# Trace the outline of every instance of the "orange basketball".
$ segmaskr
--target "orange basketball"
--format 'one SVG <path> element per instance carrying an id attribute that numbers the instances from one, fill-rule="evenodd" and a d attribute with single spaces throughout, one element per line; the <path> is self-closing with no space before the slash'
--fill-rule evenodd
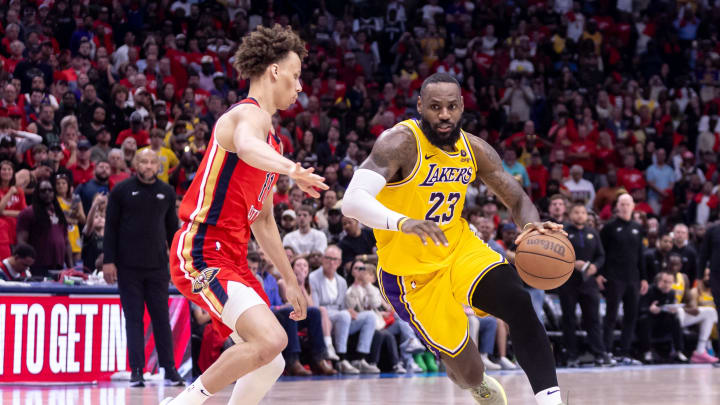
<path id="1" fill-rule="evenodd" d="M 574 249 L 566 236 L 559 232 L 549 232 L 545 235 L 534 231 L 520 243 L 516 251 L 515 265 L 521 278 L 529 285 L 537 289 L 548 290 L 559 287 L 567 281 L 573 272 L 576 259 Z"/>

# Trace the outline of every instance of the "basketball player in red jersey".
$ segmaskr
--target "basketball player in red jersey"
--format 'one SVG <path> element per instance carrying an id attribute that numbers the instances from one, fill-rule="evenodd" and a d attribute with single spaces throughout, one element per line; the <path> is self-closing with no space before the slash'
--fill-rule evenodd
<path id="1" fill-rule="evenodd" d="M 251 79 L 248 98 L 230 107 L 216 122 L 210 144 L 196 175 L 181 204 L 179 215 L 184 224 L 175 236 L 170 259 L 172 281 L 185 296 L 211 314 L 214 326 L 225 336 L 231 335 L 236 344 L 226 351 L 196 380 L 174 399 L 166 398 L 161 405 L 198 405 L 236 380 L 229 404 L 257 404 L 284 370 L 284 361 L 281 354 L 287 343 L 287 335 L 270 309 L 268 300 L 261 285 L 249 269 L 246 261 L 247 247 L 251 232 L 282 276 L 288 288 L 287 297 L 293 308 L 290 318 L 297 321 L 305 318 L 307 303 L 285 254 L 273 215 L 272 190 L 279 174 L 287 174 L 304 191 L 314 197 L 319 197 L 318 189 L 328 189 L 321 177 L 282 156 L 280 140 L 271 128 L 271 117 L 278 110 L 287 108 L 294 103 L 301 88 L 300 81 L 301 59 L 307 55 L 303 41 L 288 28 L 277 25 L 271 28 L 261 26 L 244 38 L 235 56 L 235 67 L 243 77 Z"/>

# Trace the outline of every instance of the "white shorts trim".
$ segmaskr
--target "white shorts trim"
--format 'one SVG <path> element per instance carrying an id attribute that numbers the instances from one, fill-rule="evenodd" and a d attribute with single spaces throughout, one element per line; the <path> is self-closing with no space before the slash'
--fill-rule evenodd
<path id="1" fill-rule="evenodd" d="M 223 323 L 236 333 L 236 324 L 239 317 L 248 309 L 257 305 L 267 305 L 265 301 L 260 297 L 254 289 L 239 282 L 231 281 L 227 281 L 227 294 L 228 298 L 223 307 L 221 318 Z"/>

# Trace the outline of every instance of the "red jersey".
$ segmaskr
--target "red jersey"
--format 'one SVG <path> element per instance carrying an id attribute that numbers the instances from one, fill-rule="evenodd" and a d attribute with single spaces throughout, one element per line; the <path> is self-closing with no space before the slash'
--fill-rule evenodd
<path id="1" fill-rule="evenodd" d="M 182 221 L 215 226 L 223 229 L 231 235 L 235 242 L 246 244 L 250 240 L 251 231 L 250 226 L 258 217 L 262 209 L 265 198 L 273 189 L 278 177 L 278 173 L 270 173 L 251 166 L 243 161 L 234 153 L 225 150 L 216 142 L 214 128 L 208 151 L 205 154 L 192 182 L 183 199 L 179 211 L 179 217 Z M 281 140 L 272 132 L 268 132 L 267 142 L 281 154 Z M 230 107 L 228 111 L 240 104 L 253 104 L 259 107 L 255 99 L 245 99 Z"/>

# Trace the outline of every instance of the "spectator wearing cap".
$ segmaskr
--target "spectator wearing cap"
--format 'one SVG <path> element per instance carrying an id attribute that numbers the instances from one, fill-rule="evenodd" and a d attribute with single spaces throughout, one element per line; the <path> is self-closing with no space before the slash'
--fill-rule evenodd
<path id="1" fill-rule="evenodd" d="M 179 160 L 173 151 L 168 148 L 164 147 L 164 133 L 161 129 L 155 128 L 150 131 L 150 146 L 141 149 L 137 152 L 139 153 L 148 148 L 154 151 L 158 156 L 160 163 L 160 171 L 157 175 L 159 179 L 167 183 L 169 182 L 169 172 L 179 164 Z"/>
<path id="2" fill-rule="evenodd" d="M 108 160 L 110 150 L 112 149 L 110 145 L 111 139 L 111 135 L 109 129 L 105 125 L 101 125 L 103 126 L 99 127 L 96 135 L 96 139 L 97 143 L 90 148 L 90 161 L 95 162 L 102 160 Z M 99 107 L 95 110 L 101 109 L 105 110 L 103 107 Z"/>
<path id="3" fill-rule="evenodd" d="M 0 280 L 9 281 L 20 281 L 31 277 L 30 267 L 34 264 L 36 254 L 35 250 L 32 246 L 25 244 L 19 244 L 14 247 L 12 255 L 8 256 L 0 262 Z"/>
<path id="4" fill-rule="evenodd" d="M 91 207 L 92 202 L 96 194 L 101 193 L 106 195 L 109 191 L 109 178 L 111 171 L 110 165 L 108 161 L 99 161 L 94 164 L 94 177 L 84 183 L 82 183 L 76 188 L 75 193 L 80 196 L 84 212 L 88 212 Z"/>
<path id="5" fill-rule="evenodd" d="M 16 245 L 16 230 L 17 218 L 20 212 L 27 207 L 24 193 L 21 187 L 15 186 L 15 172 L 13 164 L 9 161 L 2 161 L 0 164 L 0 257 L 6 257 L 10 255 L 11 245 Z"/>
<path id="6" fill-rule="evenodd" d="M 283 246 L 289 246 L 293 248 L 297 254 L 307 254 L 318 251 L 323 252 L 327 246 L 327 239 L 324 233 L 311 227 L 314 215 L 314 209 L 307 205 L 303 205 L 296 209 L 298 229 L 285 235 L 283 239 Z"/>
<path id="7" fill-rule="evenodd" d="M 68 177 L 72 184 L 72 172 L 60 163 L 65 159 L 65 156 L 60 143 L 53 143 L 48 147 L 47 158 L 46 164 L 47 163 L 53 173 L 58 174 L 62 173 Z M 38 162 L 39 164 L 43 162 Z"/>
<path id="8" fill-rule="evenodd" d="M 116 140 L 116 145 L 122 145 L 124 140 L 129 137 L 134 138 L 138 146 L 142 147 L 149 145 L 149 133 L 143 129 L 143 119 L 141 113 L 135 110 L 130 116 L 130 128 L 120 132 Z"/>
<path id="9" fill-rule="evenodd" d="M 68 168 L 72 173 L 72 178 L 74 182 L 73 186 L 77 187 L 89 181 L 93 178 L 95 171 L 95 165 L 91 160 L 91 154 L 90 150 L 91 146 L 90 142 L 86 140 L 81 140 L 77 145 L 77 152 L 76 163 Z"/>
<path id="10" fill-rule="evenodd" d="M 36 250 L 36 259 L 31 269 L 33 276 L 48 276 L 48 270 L 57 270 L 74 265 L 67 232 L 67 220 L 55 197 L 55 190 L 50 180 L 40 180 L 38 187 L 38 194 L 31 205 L 20 212 L 17 225 L 17 234 L 18 244 L 30 244 Z"/>
<path id="11" fill-rule="evenodd" d="M 345 235 L 340 241 L 338 245 L 342 251 L 342 266 L 344 267 L 356 259 L 365 262 L 377 262 L 377 256 L 375 253 L 376 248 L 375 244 L 376 242 L 372 230 L 361 225 L 356 219 L 348 217 L 342 217 L 342 225 Z"/>
<path id="12" fill-rule="evenodd" d="M 297 225 L 296 223 L 297 215 L 294 210 L 290 209 L 286 209 L 281 213 L 281 217 L 279 225 L 279 229 L 280 233 L 283 238 L 288 234 L 292 232 L 297 230 Z M 286 248 L 290 248 L 297 253 L 294 248 L 288 245 L 285 245 Z"/>

